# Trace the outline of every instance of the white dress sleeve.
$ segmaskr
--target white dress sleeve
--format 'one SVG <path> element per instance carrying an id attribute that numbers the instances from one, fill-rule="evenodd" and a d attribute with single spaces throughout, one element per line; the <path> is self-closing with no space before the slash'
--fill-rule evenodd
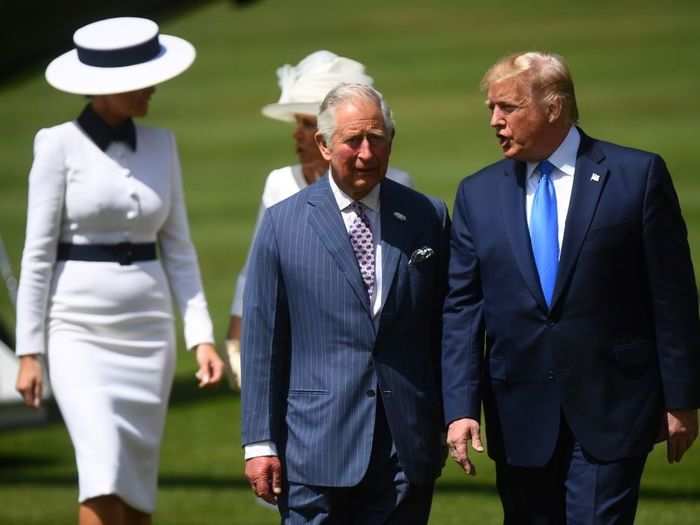
<path id="1" fill-rule="evenodd" d="M 242 318 L 244 291 L 252 247 L 257 236 L 265 211 L 272 206 L 296 193 L 306 186 L 301 170 L 301 166 L 295 165 L 276 169 L 269 173 L 266 179 L 262 195 L 261 202 L 245 263 L 236 280 L 234 295 L 229 315 Z"/>
<path id="2" fill-rule="evenodd" d="M 173 179 L 169 214 L 158 234 L 160 254 L 170 287 L 183 319 L 186 346 L 189 350 L 201 343 L 214 343 L 212 324 L 203 290 L 197 256 L 190 235 L 182 184 L 181 169 L 174 136 L 169 132 L 171 170 Z"/>
<path id="3" fill-rule="evenodd" d="M 18 292 L 16 338 L 17 342 L 16 355 L 43 354 L 46 350 L 46 324 L 49 296 L 62 220 L 65 190 L 65 156 L 58 129 L 42 129 L 36 135 L 34 142 L 34 158 L 29 177 L 26 235 L 21 265 L 21 275 Z"/>
<path id="4" fill-rule="evenodd" d="M 266 210 L 264 198 L 260 205 L 253 233 L 244 265 L 240 271 L 236 280 L 233 302 L 232 302 L 230 315 L 242 318 L 243 301 L 243 297 L 250 256 L 253 244 L 256 237 L 263 217 Z"/>

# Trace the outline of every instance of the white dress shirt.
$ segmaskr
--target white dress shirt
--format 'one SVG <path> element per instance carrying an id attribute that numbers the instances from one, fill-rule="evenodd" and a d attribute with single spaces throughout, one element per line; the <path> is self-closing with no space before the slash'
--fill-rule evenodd
<path id="1" fill-rule="evenodd" d="M 556 195 L 557 209 L 559 254 L 561 254 L 562 243 L 564 235 L 564 231 L 572 192 L 577 154 L 579 148 L 581 137 L 576 127 L 572 126 L 564 140 L 554 152 L 547 159 L 555 168 L 552 172 L 551 176 Z M 526 201 L 526 211 L 528 227 L 530 227 L 531 213 L 534 197 L 541 176 L 536 170 L 538 163 L 527 162 Z"/>
<path id="2" fill-rule="evenodd" d="M 377 184 L 366 196 L 358 201 L 364 205 L 366 215 L 372 231 L 375 256 L 375 286 L 370 300 L 375 326 L 377 325 L 386 296 L 382 282 L 382 258 L 381 235 L 380 206 L 380 184 Z M 341 214 L 348 236 L 351 226 L 357 217 L 356 212 L 350 207 L 354 200 L 339 188 L 331 174 L 328 173 L 330 187 Z M 278 456 L 274 441 L 262 441 L 246 445 L 244 449 L 245 460 L 260 456 Z"/>
<path id="3" fill-rule="evenodd" d="M 380 207 L 379 194 L 381 184 L 377 184 L 368 194 L 358 201 L 364 206 L 367 219 L 372 232 L 375 255 L 375 284 L 370 301 L 373 316 L 376 324 L 385 298 L 383 293 L 382 280 L 382 258 L 381 235 Z M 330 173 L 328 174 L 331 189 L 342 215 L 346 230 L 349 234 L 351 226 L 358 216 L 350 207 L 354 201 L 338 187 Z"/>

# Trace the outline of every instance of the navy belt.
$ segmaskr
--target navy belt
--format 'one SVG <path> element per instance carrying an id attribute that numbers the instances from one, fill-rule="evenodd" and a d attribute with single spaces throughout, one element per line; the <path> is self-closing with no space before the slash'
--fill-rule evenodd
<path id="1" fill-rule="evenodd" d="M 60 261 L 73 260 L 82 261 L 105 262 L 116 262 L 122 265 L 129 265 L 136 261 L 145 261 L 157 259 L 156 243 L 131 243 L 125 242 L 116 244 L 92 244 L 82 245 L 67 243 L 59 243 L 58 246 L 56 259 Z"/>

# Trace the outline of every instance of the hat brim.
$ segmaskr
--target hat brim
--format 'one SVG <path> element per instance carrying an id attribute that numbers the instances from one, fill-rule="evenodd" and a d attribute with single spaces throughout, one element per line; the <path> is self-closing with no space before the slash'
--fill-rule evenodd
<path id="1" fill-rule="evenodd" d="M 261 111 L 263 115 L 273 119 L 288 122 L 294 122 L 297 114 L 317 116 L 320 105 L 320 103 L 310 102 L 300 103 L 275 103 L 264 106 Z"/>
<path id="2" fill-rule="evenodd" d="M 173 78 L 186 70 L 194 61 L 196 54 L 194 47 L 187 41 L 178 37 L 160 34 L 159 39 L 161 51 L 157 57 L 146 62 L 122 67 L 98 67 L 85 64 L 78 59 L 77 51 L 74 49 L 59 56 L 50 63 L 46 70 L 45 76 L 48 83 L 56 89 L 69 93 L 83 95 L 106 95 L 134 91 L 152 86 Z"/>

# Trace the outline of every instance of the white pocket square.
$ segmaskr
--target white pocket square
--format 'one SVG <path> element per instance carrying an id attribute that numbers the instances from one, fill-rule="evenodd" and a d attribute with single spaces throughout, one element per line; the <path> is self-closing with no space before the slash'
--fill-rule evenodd
<path id="1" fill-rule="evenodd" d="M 434 255 L 434 250 L 428 246 L 424 246 L 415 250 L 411 255 L 407 264 L 411 265 L 419 263 L 429 258 Z"/>

